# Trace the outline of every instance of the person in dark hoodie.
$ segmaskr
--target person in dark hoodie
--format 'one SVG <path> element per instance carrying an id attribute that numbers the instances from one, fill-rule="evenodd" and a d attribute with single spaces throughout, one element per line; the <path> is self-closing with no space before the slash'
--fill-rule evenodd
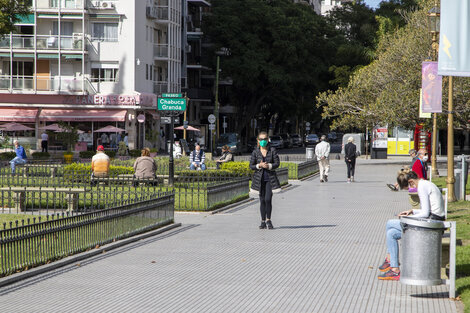
<path id="1" fill-rule="evenodd" d="M 354 143 L 354 138 L 349 136 L 348 141 L 348 142 L 345 146 L 345 160 L 347 167 L 347 182 L 349 183 L 354 182 L 355 167 L 356 159 L 356 146 Z"/>
<path id="2" fill-rule="evenodd" d="M 274 229 L 273 225 L 271 221 L 272 205 L 272 199 L 273 193 L 280 191 L 280 184 L 275 169 L 279 167 L 280 163 L 279 157 L 275 148 L 270 146 L 268 140 L 268 136 L 266 132 L 260 132 L 258 136 L 258 146 L 252 153 L 250 163 L 250 168 L 255 171 L 253 175 L 251 190 L 251 194 L 259 194 L 260 202 L 261 223 L 259 227 L 261 229 Z"/>

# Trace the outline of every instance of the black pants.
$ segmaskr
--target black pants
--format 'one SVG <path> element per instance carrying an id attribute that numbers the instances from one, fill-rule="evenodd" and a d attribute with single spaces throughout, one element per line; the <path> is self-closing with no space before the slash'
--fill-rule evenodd
<path id="1" fill-rule="evenodd" d="M 271 219 L 272 205 L 272 196 L 273 196 L 271 184 L 270 181 L 266 182 L 262 179 L 261 183 L 260 196 L 260 210 L 261 218 L 264 222 L 267 219 Z"/>
<path id="2" fill-rule="evenodd" d="M 348 179 L 352 177 L 350 176 L 354 176 L 355 169 L 355 165 L 356 161 L 354 158 L 352 161 L 351 159 L 351 162 L 346 161 L 347 167 L 347 177 Z"/>
<path id="3" fill-rule="evenodd" d="M 48 152 L 48 141 L 43 140 L 42 142 L 41 140 L 41 144 L 42 152 Z"/>

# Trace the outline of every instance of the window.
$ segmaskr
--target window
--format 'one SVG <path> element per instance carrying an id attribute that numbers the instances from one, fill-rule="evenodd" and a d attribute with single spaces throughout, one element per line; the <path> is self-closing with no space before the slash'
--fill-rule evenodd
<path id="1" fill-rule="evenodd" d="M 117 82 L 118 80 L 118 69 L 116 68 L 92 68 L 91 71 L 91 81 L 94 82 Z"/>
<path id="2" fill-rule="evenodd" d="M 103 41 L 114 42 L 118 41 L 118 23 L 93 23 L 93 40 Z"/>
<path id="3" fill-rule="evenodd" d="M 146 64 L 146 80 L 148 80 L 149 72 L 148 64 Z"/>
<path id="4" fill-rule="evenodd" d="M 153 75 L 153 67 L 154 66 L 150 65 L 149 70 L 149 80 L 153 80 L 152 73 Z"/>

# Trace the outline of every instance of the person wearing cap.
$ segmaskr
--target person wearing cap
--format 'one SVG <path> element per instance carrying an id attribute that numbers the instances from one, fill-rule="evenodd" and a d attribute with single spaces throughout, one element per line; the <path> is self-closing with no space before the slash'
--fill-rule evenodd
<path id="1" fill-rule="evenodd" d="M 347 167 L 347 182 L 349 183 L 354 182 L 355 167 L 356 161 L 356 146 L 354 143 L 354 139 L 353 137 L 349 137 L 347 141 L 349 142 L 345 145 L 345 160 Z"/>
<path id="2" fill-rule="evenodd" d="M 233 161 L 233 156 L 228 145 L 224 145 L 222 148 L 222 153 L 221 157 L 217 160 L 216 161 L 216 168 L 219 169 L 220 169 L 221 165 L 224 163 Z"/>
<path id="3" fill-rule="evenodd" d="M 109 173 L 110 160 L 109 156 L 104 153 L 104 149 L 103 145 L 99 145 L 97 148 L 97 152 L 93 157 L 91 163 L 92 174 L 92 178 L 101 178 L 108 177 Z"/>
<path id="4" fill-rule="evenodd" d="M 320 143 L 316 145 L 315 150 L 315 155 L 316 155 L 319 166 L 320 176 L 320 181 L 321 183 L 329 181 L 328 180 L 329 169 L 330 167 L 329 162 L 330 144 L 325 140 L 327 139 L 326 135 L 322 135 L 320 139 Z"/>
<path id="5" fill-rule="evenodd" d="M 25 150 L 19 143 L 18 140 L 15 140 L 14 143 L 15 147 L 16 157 L 14 158 L 10 161 L 11 169 L 12 174 L 15 174 L 16 166 L 18 164 L 24 164 L 27 162 L 27 158 Z"/>

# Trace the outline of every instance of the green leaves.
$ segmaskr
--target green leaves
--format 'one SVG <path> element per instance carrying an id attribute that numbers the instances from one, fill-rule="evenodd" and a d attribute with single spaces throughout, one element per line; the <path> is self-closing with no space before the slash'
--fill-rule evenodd
<path id="1" fill-rule="evenodd" d="M 29 13 L 28 7 L 26 3 L 29 1 L 13 0 L 0 0 L 0 37 L 11 32 L 15 30 L 14 24 L 20 20 L 22 15 L 24 16 Z"/>

